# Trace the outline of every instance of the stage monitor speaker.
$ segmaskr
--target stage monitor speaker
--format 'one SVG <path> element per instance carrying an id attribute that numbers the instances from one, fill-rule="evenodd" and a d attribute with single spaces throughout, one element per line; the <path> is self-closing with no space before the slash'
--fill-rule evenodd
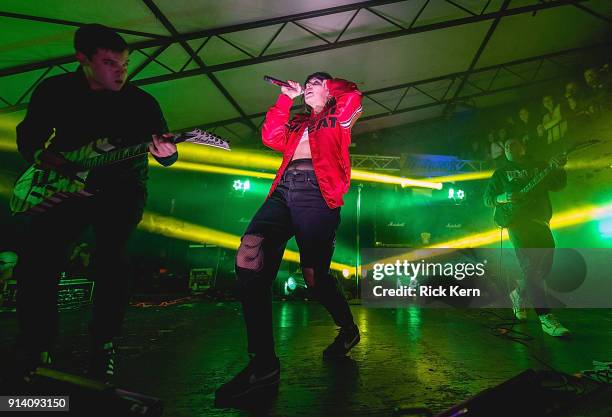
<path id="1" fill-rule="evenodd" d="M 94 282 L 84 278 L 72 278 L 70 279 L 63 279 L 59 281 L 58 288 L 58 310 L 62 311 L 67 310 L 75 310 L 91 304 L 93 299 L 94 286 Z M 2 294 L 0 294 L 0 311 L 14 311 L 16 306 L 17 292 L 17 280 L 8 280 L 5 285 L 4 288 L 0 287 Z"/>
<path id="2" fill-rule="evenodd" d="M 213 284 L 214 280 L 214 268 L 191 268 L 189 276 L 189 287 L 193 293 L 198 293 L 210 289 Z"/>

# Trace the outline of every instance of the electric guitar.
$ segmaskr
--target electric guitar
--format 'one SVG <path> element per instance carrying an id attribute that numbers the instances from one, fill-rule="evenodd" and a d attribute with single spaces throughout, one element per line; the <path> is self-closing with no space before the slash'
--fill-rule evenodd
<path id="1" fill-rule="evenodd" d="M 134 146 L 118 148 L 110 142 L 108 138 L 99 139 L 73 151 L 52 153 L 42 153 L 38 162 L 29 167 L 21 177 L 16 181 L 10 203 L 10 208 L 13 215 L 42 213 L 68 199 L 75 197 L 87 197 L 93 195 L 94 190 L 86 190 L 85 183 L 91 169 L 108 165 L 147 153 L 150 142 L 142 143 Z M 229 142 L 215 135 L 198 129 L 189 132 L 174 134 L 172 138 L 163 138 L 175 144 L 183 142 L 205 145 L 225 150 L 230 150 Z"/>
<path id="2" fill-rule="evenodd" d="M 542 191 L 538 188 L 558 166 L 550 164 L 545 168 L 537 173 L 528 183 L 521 188 L 513 191 L 514 193 L 518 193 L 522 196 L 517 202 L 502 204 L 496 206 L 494 212 L 494 220 L 497 225 L 502 228 L 507 227 L 513 223 L 515 219 L 521 216 L 525 208 L 537 193 Z M 594 144 L 599 142 L 597 139 L 583 142 L 577 144 L 567 151 L 560 155 L 566 156 L 578 150 L 581 150 Z"/>

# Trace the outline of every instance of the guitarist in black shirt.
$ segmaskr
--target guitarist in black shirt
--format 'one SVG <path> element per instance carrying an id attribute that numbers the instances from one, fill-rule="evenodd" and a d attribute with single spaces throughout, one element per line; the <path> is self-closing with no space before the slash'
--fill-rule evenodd
<path id="1" fill-rule="evenodd" d="M 555 246 L 555 242 L 548 223 L 552 216 L 552 208 L 548 192 L 562 190 L 565 186 L 568 178 L 563 168 L 567 161 L 565 155 L 554 157 L 549 164 L 526 157 L 524 144 L 519 139 L 511 139 L 505 142 L 506 163 L 496 170 L 489 182 L 484 197 L 485 205 L 495 208 L 495 220 L 499 226 L 508 228 L 508 233 L 524 275 L 521 279 L 517 280 L 517 286 L 510 294 L 515 317 L 519 320 L 526 319 L 525 302 L 527 298 L 533 305 L 541 323 L 543 331 L 552 336 L 569 336 L 569 330 L 562 326 L 548 308 L 544 284 L 544 280 L 551 271 Z"/>
<path id="2" fill-rule="evenodd" d="M 92 351 L 89 376 L 105 380 L 113 375 L 115 350 L 112 339 L 119 334 L 128 300 L 129 268 L 125 253 L 128 238 L 141 220 L 145 204 L 148 162 L 146 153 L 124 161 L 93 169 L 87 179 L 86 188 L 97 191 L 92 197 L 71 199 L 43 213 L 27 217 L 28 227 L 16 272 L 18 279 L 18 304 L 17 309 L 20 333 L 18 339 L 19 368 L 26 372 L 41 364 L 50 363 L 50 354 L 58 328 L 57 299 L 59 274 L 67 264 L 68 249 L 87 227 L 93 227 L 95 247 L 92 263 L 95 282 L 93 317 L 90 328 L 92 335 Z M 17 126 L 17 143 L 19 151 L 29 163 L 53 160 L 57 153 L 74 150 L 97 139 L 106 138 L 119 148 L 150 142 L 149 151 L 161 165 L 168 166 L 176 161 L 178 154 L 174 144 L 166 140 L 168 129 L 159 105 L 152 96 L 127 82 L 128 48 L 124 40 L 109 28 L 95 23 L 78 28 L 74 41 L 79 68 L 74 72 L 51 77 L 42 81 L 33 92 L 25 119 Z"/>

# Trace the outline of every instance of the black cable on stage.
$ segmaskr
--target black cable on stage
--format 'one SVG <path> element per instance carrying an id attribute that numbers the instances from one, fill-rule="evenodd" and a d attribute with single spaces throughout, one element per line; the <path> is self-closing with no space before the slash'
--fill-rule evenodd
<path id="1" fill-rule="evenodd" d="M 529 342 L 533 341 L 535 337 L 528 335 L 528 334 L 514 329 L 515 326 L 522 323 L 516 320 L 505 318 L 494 312 L 490 311 L 480 311 L 477 316 L 466 314 L 475 318 L 485 318 L 488 316 L 492 316 L 499 321 L 493 325 L 483 324 L 484 326 L 488 328 L 491 334 L 509 341 L 518 343 L 528 348 L 529 348 Z M 528 350 L 528 355 L 551 371 L 558 372 L 554 367 L 539 357 L 535 354 Z"/>

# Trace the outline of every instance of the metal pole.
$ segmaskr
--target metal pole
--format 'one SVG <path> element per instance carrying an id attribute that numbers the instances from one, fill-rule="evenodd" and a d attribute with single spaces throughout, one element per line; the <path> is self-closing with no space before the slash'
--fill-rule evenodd
<path id="1" fill-rule="evenodd" d="M 361 293 L 359 285 L 360 283 L 360 268 L 361 264 L 360 247 L 360 223 L 361 201 L 361 192 L 364 184 L 357 184 L 357 192 L 356 219 L 356 269 L 355 274 L 356 278 L 357 298 L 361 298 Z"/>

